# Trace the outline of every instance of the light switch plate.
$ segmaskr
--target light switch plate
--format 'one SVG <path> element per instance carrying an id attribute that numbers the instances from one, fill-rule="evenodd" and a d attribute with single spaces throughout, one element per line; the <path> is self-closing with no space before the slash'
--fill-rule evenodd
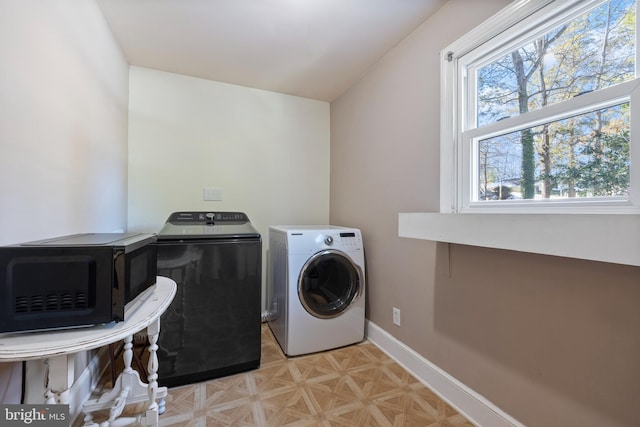
<path id="1" fill-rule="evenodd" d="M 222 201 L 222 198 L 223 194 L 222 189 L 218 188 L 203 188 L 203 200 L 208 201 Z"/>

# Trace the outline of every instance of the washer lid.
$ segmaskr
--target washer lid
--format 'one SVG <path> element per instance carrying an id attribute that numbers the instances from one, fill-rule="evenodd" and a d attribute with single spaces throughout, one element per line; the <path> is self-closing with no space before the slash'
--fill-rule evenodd
<path id="1" fill-rule="evenodd" d="M 237 239 L 260 238 L 260 235 L 251 224 L 246 214 L 239 212 L 175 212 L 171 214 L 162 230 L 158 233 L 158 240 L 195 239 L 226 239 L 230 238 Z"/>

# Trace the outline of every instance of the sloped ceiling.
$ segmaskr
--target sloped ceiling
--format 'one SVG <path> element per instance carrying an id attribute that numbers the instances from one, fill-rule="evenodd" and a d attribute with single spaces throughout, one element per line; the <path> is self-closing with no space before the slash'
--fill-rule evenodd
<path id="1" fill-rule="evenodd" d="M 375 63 L 437 10 L 446 0 L 96 0 L 130 64 L 165 71 L 331 102 L 350 87 Z"/>

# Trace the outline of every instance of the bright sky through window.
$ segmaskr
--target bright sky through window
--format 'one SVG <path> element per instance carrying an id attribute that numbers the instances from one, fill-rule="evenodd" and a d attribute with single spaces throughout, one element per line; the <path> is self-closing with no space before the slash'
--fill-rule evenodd
<path id="1" fill-rule="evenodd" d="M 565 9 L 552 25 L 539 25 L 519 30 L 517 25 L 502 34 L 494 49 L 483 47 L 478 54 L 471 52 L 462 62 L 466 77 L 460 90 L 463 115 L 458 131 L 464 148 L 460 153 L 470 153 L 468 178 L 460 183 L 468 186 L 463 204 L 470 205 L 492 201 L 540 200 L 609 198 L 613 200 L 629 199 L 631 183 L 631 87 L 622 97 L 615 87 L 636 80 L 636 0 L 591 1 Z"/>

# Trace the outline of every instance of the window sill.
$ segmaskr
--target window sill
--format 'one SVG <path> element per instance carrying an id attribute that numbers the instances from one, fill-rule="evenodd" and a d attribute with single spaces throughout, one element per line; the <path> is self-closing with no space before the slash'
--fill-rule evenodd
<path id="1" fill-rule="evenodd" d="M 399 213 L 399 236 L 403 237 L 461 244 L 565 257 L 636 266 L 640 266 L 640 215 L 636 214 L 621 215 L 609 214 L 491 214 Z"/>

